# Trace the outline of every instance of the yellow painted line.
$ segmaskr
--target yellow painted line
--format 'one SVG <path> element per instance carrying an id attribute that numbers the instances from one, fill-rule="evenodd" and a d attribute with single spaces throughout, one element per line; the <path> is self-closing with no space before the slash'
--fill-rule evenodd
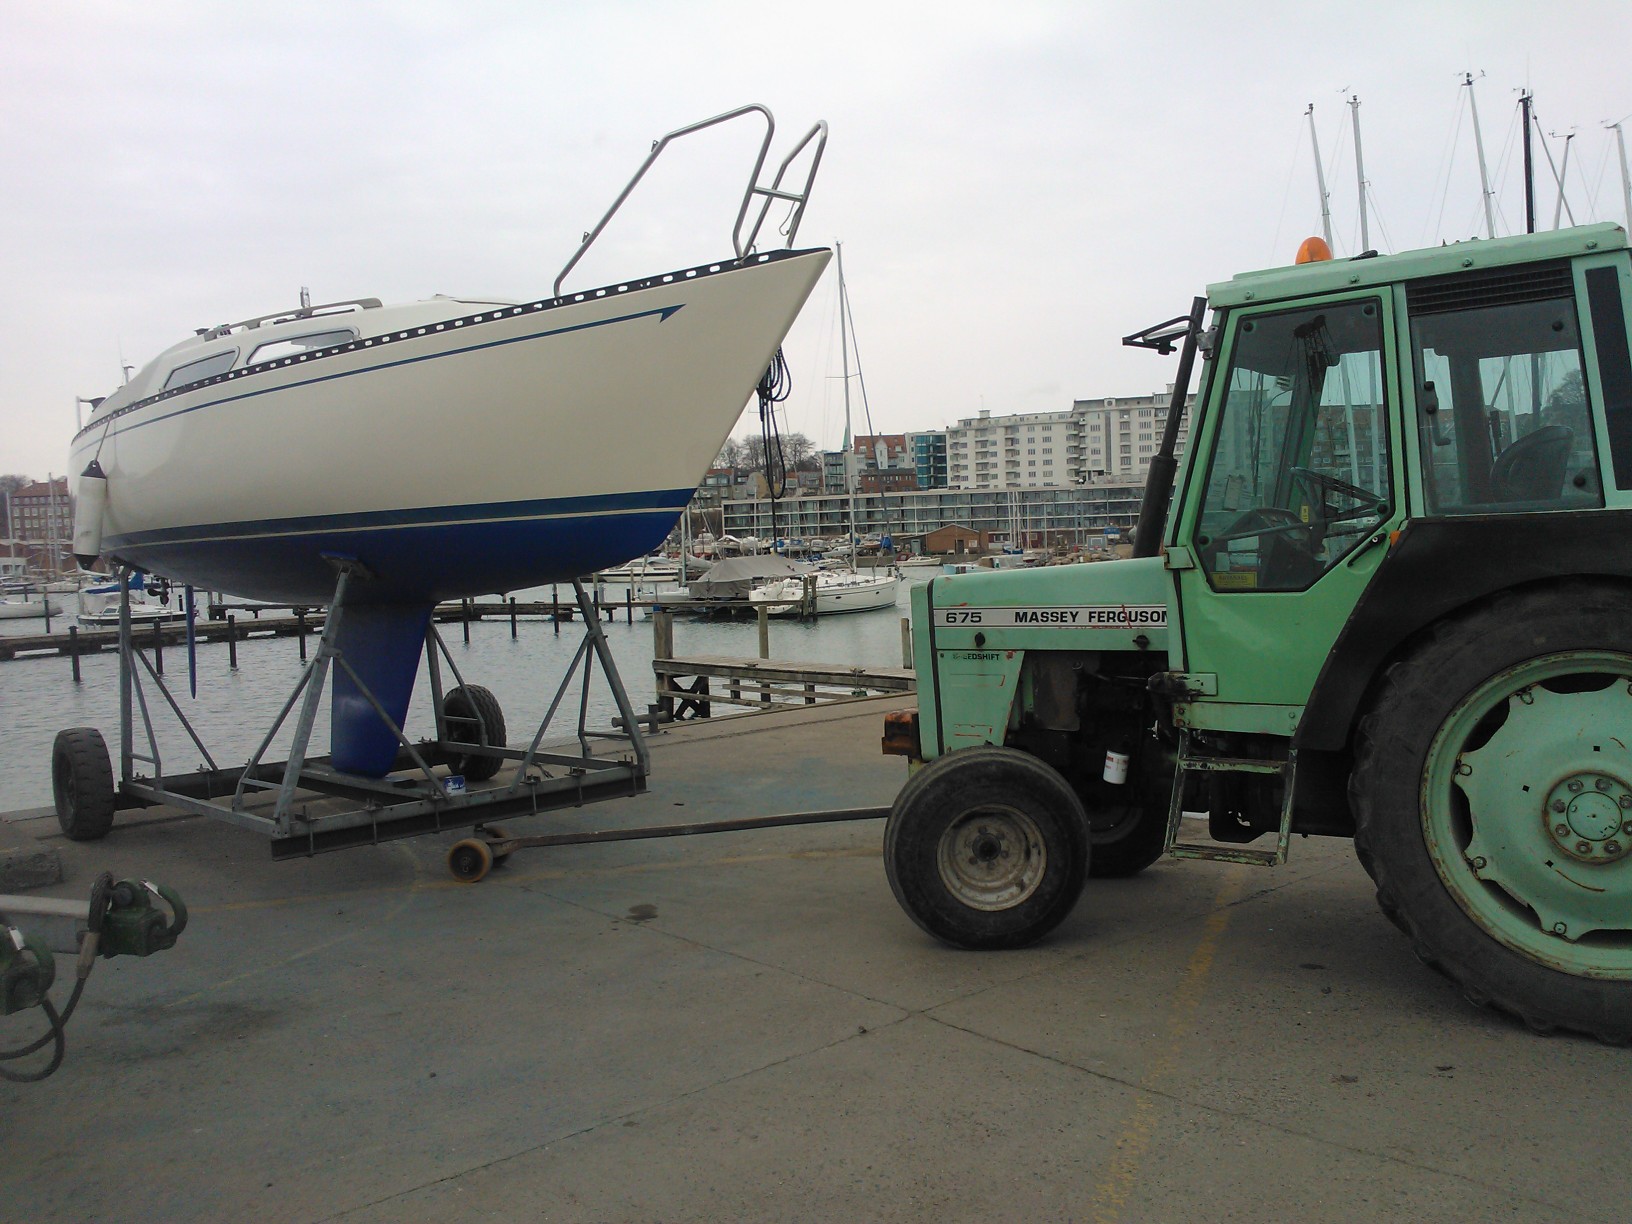
<path id="1" fill-rule="evenodd" d="M 1172 1079 L 1186 1042 L 1194 1035 L 1194 1017 L 1206 993 L 1208 978 L 1222 937 L 1230 921 L 1234 903 L 1244 890 L 1249 868 L 1230 873 L 1214 900 L 1215 909 L 1204 922 L 1202 935 L 1189 959 L 1170 1006 L 1165 1040 L 1150 1063 L 1130 1116 L 1116 1140 L 1116 1154 L 1094 1188 L 1092 1217 L 1096 1224 L 1115 1224 L 1120 1220 L 1138 1182 L 1142 1160 L 1149 1147 L 1158 1122 L 1159 1101 L 1154 1092 Z"/>

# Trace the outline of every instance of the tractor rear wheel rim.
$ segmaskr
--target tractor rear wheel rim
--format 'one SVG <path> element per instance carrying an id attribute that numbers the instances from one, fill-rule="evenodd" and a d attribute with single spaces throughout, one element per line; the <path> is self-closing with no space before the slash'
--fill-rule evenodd
<path id="1" fill-rule="evenodd" d="M 945 887 L 963 904 L 982 911 L 1006 910 L 1022 903 L 1036 891 L 1046 874 L 1047 856 L 1041 831 L 1031 816 L 1006 805 L 992 805 L 967 812 L 950 823 L 940 838 L 937 850 L 938 871 Z"/>
<path id="2" fill-rule="evenodd" d="M 1422 817 L 1425 840 L 1439 877 L 1468 916 L 1501 943 L 1538 963 L 1581 977 L 1632 981 L 1632 749 L 1624 730 L 1632 724 L 1632 655 L 1606 651 L 1567 651 L 1532 659 L 1505 669 L 1479 686 L 1455 707 L 1429 746 L 1423 780 Z"/>

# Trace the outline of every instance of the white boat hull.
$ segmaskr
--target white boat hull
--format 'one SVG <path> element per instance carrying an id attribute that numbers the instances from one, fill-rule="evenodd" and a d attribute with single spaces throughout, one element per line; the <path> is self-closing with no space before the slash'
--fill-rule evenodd
<path id="1" fill-rule="evenodd" d="M 42 618 L 49 613 L 54 616 L 62 611 L 60 601 L 39 599 L 0 600 L 0 620 L 8 620 Z"/>
<path id="2" fill-rule="evenodd" d="M 97 458 L 109 481 L 100 537 L 105 554 L 182 583 L 275 603 L 326 603 L 334 589 L 331 554 L 355 558 L 368 569 L 367 598 L 384 602 L 427 602 L 567 580 L 657 548 L 677 519 L 829 259 L 827 250 L 778 253 L 524 305 L 481 308 L 447 301 L 365 311 L 341 322 L 398 328 L 313 354 L 246 368 L 126 404 L 113 396 L 74 441 L 75 471 Z"/>
<path id="3" fill-rule="evenodd" d="M 893 575 L 863 575 L 828 571 L 815 573 L 815 615 L 825 615 L 876 610 L 897 605 L 898 579 Z M 749 595 L 752 603 L 804 600 L 804 578 L 790 578 L 758 588 Z M 770 609 L 770 615 L 799 616 L 805 612 L 803 604 L 784 604 Z"/>

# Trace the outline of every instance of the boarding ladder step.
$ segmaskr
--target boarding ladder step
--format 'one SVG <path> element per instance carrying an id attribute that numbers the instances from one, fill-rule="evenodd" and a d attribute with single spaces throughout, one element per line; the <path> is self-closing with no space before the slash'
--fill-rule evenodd
<path id="1" fill-rule="evenodd" d="M 1168 818 L 1165 853 L 1172 858 L 1222 861 L 1251 865 L 1278 866 L 1286 862 L 1291 836 L 1296 750 L 1288 746 L 1286 758 L 1280 760 L 1220 756 L 1207 753 L 1194 743 L 1188 730 L 1181 730 L 1177 762 Z M 1217 843 L 1185 843 L 1178 840 L 1183 814 L 1183 800 L 1187 775 L 1193 773 L 1239 773 L 1281 776 L 1283 784 L 1282 800 L 1276 847 L 1270 850 Z"/>

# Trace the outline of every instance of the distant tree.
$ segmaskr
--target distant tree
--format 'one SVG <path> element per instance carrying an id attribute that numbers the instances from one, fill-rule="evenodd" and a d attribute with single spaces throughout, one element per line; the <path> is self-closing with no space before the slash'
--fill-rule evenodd
<path id="1" fill-rule="evenodd" d="M 757 434 L 749 434 L 736 441 L 739 459 L 738 464 L 739 468 L 747 472 L 760 472 L 765 468 L 763 442 Z"/>
<path id="2" fill-rule="evenodd" d="M 721 448 L 714 465 L 719 468 L 735 468 L 741 465 L 742 455 L 742 444 L 736 439 L 728 438 Z"/>
<path id="3" fill-rule="evenodd" d="M 1542 410 L 1541 419 L 1543 424 L 1555 424 L 1567 426 L 1581 436 L 1590 427 L 1587 416 L 1583 375 L 1580 370 L 1573 370 L 1567 374 L 1549 396 Z"/>
<path id="4" fill-rule="evenodd" d="M 782 443 L 784 457 L 789 470 L 809 470 L 818 465 L 815 444 L 804 433 L 794 432 L 783 436 Z"/>

